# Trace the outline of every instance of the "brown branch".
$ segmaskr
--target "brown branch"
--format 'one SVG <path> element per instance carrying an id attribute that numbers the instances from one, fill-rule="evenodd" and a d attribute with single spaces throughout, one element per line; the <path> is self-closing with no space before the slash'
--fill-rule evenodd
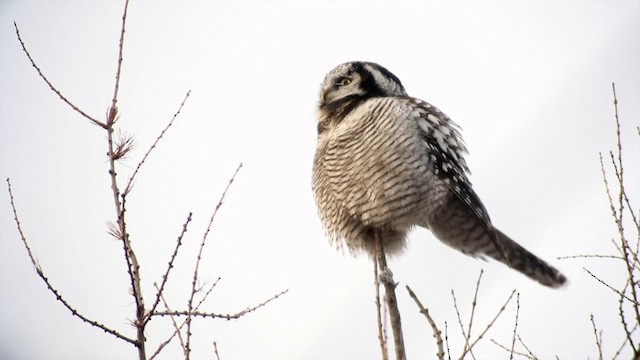
<path id="1" fill-rule="evenodd" d="M 448 325 L 446 321 L 445 322 L 445 343 L 447 351 L 447 359 L 450 360 L 451 360 L 451 356 L 448 339 Z"/>
<path id="2" fill-rule="evenodd" d="M 394 346 L 397 360 L 405 360 L 406 356 L 402 331 L 400 314 L 398 308 L 395 292 L 396 283 L 394 282 L 392 272 L 388 267 L 386 261 L 386 257 L 384 252 L 383 241 L 381 232 L 376 230 L 375 233 L 375 248 L 376 256 L 375 258 L 379 269 L 380 281 L 383 285 L 385 289 L 385 299 L 389 315 L 390 323 L 394 337 Z"/>
<path id="3" fill-rule="evenodd" d="M 434 320 L 430 315 L 428 309 L 423 306 L 415 294 L 407 284 L 406 288 L 410 296 L 414 301 L 417 305 L 420 311 L 425 317 L 430 325 L 432 329 L 434 338 L 436 339 L 436 344 L 438 348 L 438 351 L 436 355 L 439 360 L 444 360 L 443 339 L 442 341 L 441 332 L 437 327 Z"/>
<path id="4" fill-rule="evenodd" d="M 386 333 L 381 312 L 382 312 L 382 307 L 380 299 L 380 285 L 381 287 L 378 271 L 378 266 L 377 261 L 374 261 L 374 273 L 375 295 L 376 314 L 377 322 L 378 337 L 382 358 L 384 360 L 388 360 L 388 354 Z"/>
<path id="5" fill-rule="evenodd" d="M 125 195 L 129 194 L 133 186 L 135 178 L 140 170 L 141 166 L 143 165 L 150 154 L 155 148 L 166 132 L 172 125 L 180 113 L 187 100 L 190 95 L 190 89 L 186 94 L 181 103 L 178 109 L 169 122 L 159 135 L 138 164 L 132 175 L 129 179 L 124 191 Z"/>
<path id="6" fill-rule="evenodd" d="M 173 335 L 167 340 L 159 345 L 158 350 L 148 359 L 151 360 L 167 345 L 168 345 L 175 335 L 177 335 L 181 346 L 184 350 L 185 346 L 184 341 L 181 332 L 180 333 L 181 326 L 178 326 L 175 316 L 170 316 L 171 321 L 175 331 Z M 169 306 L 160 287 L 158 287 L 157 283 L 154 283 L 154 287 L 156 288 L 164 306 L 167 311 L 171 311 Z"/>
<path id="7" fill-rule="evenodd" d="M 593 314 L 590 315 L 590 320 L 592 324 L 594 334 L 599 356 L 599 360 L 603 360 L 602 345 L 601 339 L 602 335 L 600 331 L 600 334 L 599 334 L 596 327 Z"/>
<path id="8" fill-rule="evenodd" d="M 115 116 L 117 112 L 117 102 L 119 90 L 119 85 L 121 77 L 121 71 L 123 59 L 123 53 L 125 34 L 125 28 L 127 12 L 129 0 L 126 0 L 123 12 L 122 19 L 122 23 L 119 41 L 118 50 L 118 59 L 113 95 L 111 108 L 108 115 L 113 115 L 108 118 L 107 124 L 113 125 L 116 120 Z"/>
<path id="9" fill-rule="evenodd" d="M 471 338 L 471 330 L 477 304 L 477 298 L 479 290 L 481 280 L 483 273 L 483 269 L 481 269 L 480 272 L 476 285 L 476 287 L 474 293 L 474 297 L 472 303 L 471 315 L 470 316 L 467 332 L 467 339 Z M 474 353 L 470 351 L 471 356 L 475 359 Z M 465 343 L 465 348 L 469 345 L 467 341 Z"/>
<path id="10" fill-rule="evenodd" d="M 122 236 L 122 240 L 125 260 L 132 287 L 132 295 L 134 298 L 136 306 L 136 318 L 135 322 L 136 332 L 136 346 L 138 350 L 138 358 L 142 360 L 146 359 L 144 327 L 145 327 L 145 310 L 144 301 L 141 288 L 140 267 L 136 255 L 134 251 L 127 231 L 125 218 L 126 204 L 126 197 L 122 196 L 117 181 L 117 174 L 115 164 L 117 160 L 117 156 L 114 145 L 114 125 L 118 117 L 117 98 L 118 94 L 119 84 L 121 77 L 122 54 L 124 45 L 124 37 L 126 25 L 126 18 L 129 0 L 126 0 L 124 5 L 118 50 L 118 63 L 115 78 L 114 90 L 111 105 L 107 113 L 106 127 L 107 133 L 109 165 L 109 174 L 111 181 L 111 186 L 119 231 Z"/>
<path id="11" fill-rule="evenodd" d="M 460 327 L 460 329 L 465 340 L 465 349 L 467 349 L 468 348 L 469 338 L 465 331 L 464 327 L 462 323 L 461 317 L 459 309 L 457 305 L 457 301 L 454 290 L 452 289 L 451 288 L 451 292 L 453 300 L 454 308 L 456 312 L 458 323 Z"/>
<path id="12" fill-rule="evenodd" d="M 625 190 L 624 189 L 623 162 L 622 159 L 622 146 L 619 116 L 618 115 L 618 102 L 615 87 L 615 83 L 612 83 L 612 88 L 614 100 L 614 114 L 616 126 L 616 134 L 618 157 L 618 163 L 620 167 L 619 174 L 616 170 L 618 177 L 620 187 L 619 200 L 619 207 L 621 212 L 624 208 L 624 202 L 627 206 L 629 208 L 633 223 L 635 224 L 636 228 L 640 230 L 640 223 L 634 213 L 631 209 L 633 209 L 631 205 Z M 615 167 L 615 160 L 613 163 Z"/>
<path id="13" fill-rule="evenodd" d="M 274 300 L 287 293 L 289 289 L 286 289 L 257 305 L 233 314 L 222 314 L 209 312 L 191 311 L 193 312 L 185 311 L 156 311 L 152 316 L 191 316 L 207 318 L 219 318 L 227 320 L 237 319 L 264 306 L 270 302 Z"/>
<path id="14" fill-rule="evenodd" d="M 517 306 L 516 309 L 515 322 L 513 332 L 512 342 L 510 352 L 510 359 L 513 359 L 514 349 L 516 340 L 517 332 L 518 320 L 519 316 L 520 304 L 519 300 L 520 296 L 518 291 L 516 298 L 516 302 Z"/>
<path id="15" fill-rule="evenodd" d="M 595 279 L 602 284 L 617 294 L 630 302 L 636 306 L 636 307 L 640 305 L 639 303 L 634 300 L 630 298 L 625 294 L 616 289 L 598 277 L 587 269 L 583 267 L 583 271 L 584 270 Z"/>
<path id="16" fill-rule="evenodd" d="M 185 223 L 183 225 L 181 233 L 178 237 L 176 245 L 172 254 L 166 270 L 164 276 L 163 274 L 161 285 L 157 289 L 156 298 L 145 319 L 145 324 L 151 319 L 151 315 L 156 309 L 161 298 L 167 281 L 171 270 L 173 269 L 173 264 L 177 256 L 178 251 L 182 243 L 183 236 L 187 232 L 187 228 L 192 219 L 192 213 L 190 212 Z"/>
<path id="17" fill-rule="evenodd" d="M 173 338 L 177 335 L 180 341 L 182 349 L 187 349 L 181 335 L 180 331 L 186 323 L 186 319 L 177 327 L 176 328 L 174 324 L 174 331 L 172 335 L 168 339 L 161 343 L 154 353 L 149 359 L 150 360 L 154 359 L 163 349 L 167 345 L 170 343 Z M 196 312 L 198 310 L 221 279 L 222 278 L 218 278 L 211 286 L 195 307 Z M 173 322 L 175 316 L 169 315 Z M 166 311 L 172 311 L 167 308 Z"/>
<path id="18" fill-rule="evenodd" d="M 556 259 L 560 260 L 567 259 L 588 258 L 599 258 L 608 259 L 625 260 L 623 257 L 614 255 L 609 255 L 589 254 L 586 254 L 582 255 L 574 255 L 557 257 Z"/>
<path id="19" fill-rule="evenodd" d="M 531 358 L 536 359 L 538 359 L 538 357 L 532 353 L 532 351 L 528 348 L 519 335 L 518 336 L 518 340 L 520 343 L 525 349 L 531 357 Z"/>
<path id="20" fill-rule="evenodd" d="M 100 329 L 120 339 L 135 345 L 136 341 L 128 337 L 123 335 L 116 331 L 96 321 L 90 319 L 79 312 L 67 302 L 44 274 L 44 271 L 36 259 L 29 245 L 21 225 L 15 204 L 14 197 L 11 186 L 10 179 L 7 178 L 8 191 L 15 222 L 23 244 L 26 249 L 31 262 L 34 267 L 37 274 L 44 282 L 51 293 L 70 311 L 72 315 L 91 325 Z"/>
<path id="21" fill-rule="evenodd" d="M 473 347 L 480 341 L 487 332 L 493 325 L 495 322 L 504 311 L 506 307 L 513 297 L 517 290 L 513 290 L 510 295 L 506 301 L 495 316 L 486 327 L 483 331 L 477 338 L 469 347 L 470 348 L 466 349 L 460 357 L 460 359 L 463 359 L 467 352 L 471 352 Z"/>
<path id="22" fill-rule="evenodd" d="M 43 73 L 39 67 L 38 67 L 27 49 L 25 44 L 22 39 L 16 22 L 14 22 L 15 31 L 24 53 L 25 53 L 32 65 L 40 76 L 54 93 L 74 110 L 87 119 L 92 123 L 105 129 L 108 127 L 105 124 L 92 117 L 86 113 L 76 106 L 63 95 L 48 79 Z"/>
<path id="23" fill-rule="evenodd" d="M 624 339 L 622 343 L 619 347 L 616 352 L 611 358 L 613 359 L 617 359 L 621 352 L 624 347 L 631 338 L 631 334 L 633 334 L 640 324 L 635 324 L 634 328 L 632 328 L 629 332 L 628 337 Z M 634 352 L 635 350 L 635 346 L 633 345 L 630 346 L 633 348 Z"/>
<path id="24" fill-rule="evenodd" d="M 217 213 L 223 202 L 227 192 L 242 166 L 242 163 L 240 163 L 231 177 L 218 202 L 213 212 L 202 240 L 197 257 L 193 275 L 192 285 L 190 297 L 187 306 L 188 310 L 187 317 L 187 326 L 185 355 L 185 359 L 189 360 L 190 356 L 191 321 L 192 319 L 193 301 L 196 291 L 196 284 L 198 279 L 199 265 L 202 257 L 202 253 L 213 222 Z"/>
<path id="25" fill-rule="evenodd" d="M 514 350 L 507 347 L 506 346 L 499 343 L 495 340 L 491 339 L 489 340 L 497 346 L 511 354 L 510 358 L 512 358 L 513 354 L 519 355 L 527 358 L 533 360 L 538 360 L 535 357 L 530 355 L 530 354 L 517 351 Z"/>
<path id="26" fill-rule="evenodd" d="M 217 344 L 216 341 L 213 341 L 214 353 L 216 357 L 216 360 L 221 360 L 218 350 Z"/>
<path id="27" fill-rule="evenodd" d="M 618 113 L 618 103 L 615 86 L 615 83 L 612 83 L 615 125 L 616 129 L 617 161 L 612 152 L 610 152 L 611 160 L 618 183 L 619 187 L 618 194 L 618 207 L 616 211 L 607 181 L 601 154 L 600 159 L 601 169 L 612 214 L 618 229 L 620 243 L 624 257 L 630 285 L 630 289 L 633 300 L 636 322 L 640 324 L 640 314 L 639 297 L 635 287 L 637 283 L 634 275 L 635 265 L 638 255 L 636 250 L 635 254 L 630 247 L 624 233 L 623 220 L 625 205 L 628 205 L 633 221 L 636 225 L 636 229 L 640 230 L 640 226 L 637 219 L 634 214 L 625 190 L 624 183 L 624 169 L 622 155 L 622 151 L 621 128 Z M 637 349 L 634 349 L 635 354 L 639 353 Z M 640 232 L 639 231 L 638 237 L 640 241 Z"/>
<path id="28" fill-rule="evenodd" d="M 635 353 L 637 351 L 636 346 L 634 342 L 632 337 L 633 329 L 629 331 L 629 327 L 626 320 L 624 312 L 624 303 L 625 298 L 621 295 L 618 302 L 619 306 L 618 305 L 620 319 L 623 326 L 624 331 L 631 348 L 632 348 Z M 630 283 L 627 279 L 627 282 L 621 292 L 625 295 Z M 634 329 L 638 326 L 639 322 L 636 322 Z"/>

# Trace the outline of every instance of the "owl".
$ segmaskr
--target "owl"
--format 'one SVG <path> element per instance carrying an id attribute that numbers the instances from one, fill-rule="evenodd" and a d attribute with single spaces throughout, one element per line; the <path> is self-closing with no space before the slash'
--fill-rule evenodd
<path id="1" fill-rule="evenodd" d="M 469 169 L 465 160 L 467 150 L 458 126 L 446 115 L 431 104 L 408 95 L 398 77 L 382 66 L 369 62 L 349 62 L 337 66 L 327 74 L 322 84 L 318 109 L 317 142 L 313 166 L 312 186 L 320 218 L 330 239 L 338 246 L 346 246 L 353 255 L 363 252 L 374 255 L 375 237 L 380 235 L 386 255 L 399 254 L 405 246 L 408 232 L 416 226 L 426 228 L 443 243 L 473 257 L 489 257 L 501 262 L 546 286 L 559 287 L 567 281 L 564 275 L 517 243 L 493 225 L 487 211 L 468 179 Z"/>

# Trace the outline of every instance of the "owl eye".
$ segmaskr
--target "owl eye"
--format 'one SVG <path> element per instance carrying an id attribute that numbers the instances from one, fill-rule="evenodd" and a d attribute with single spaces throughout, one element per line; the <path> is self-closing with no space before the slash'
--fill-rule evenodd
<path id="1" fill-rule="evenodd" d="M 351 79 L 346 77 L 341 77 L 343 78 L 339 78 L 336 82 L 335 85 L 340 86 L 344 86 L 349 85 L 352 81 Z"/>

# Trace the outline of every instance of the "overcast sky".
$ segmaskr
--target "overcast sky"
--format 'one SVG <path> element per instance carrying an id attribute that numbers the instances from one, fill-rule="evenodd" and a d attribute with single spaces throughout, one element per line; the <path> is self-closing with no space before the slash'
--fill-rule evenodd
<path id="1" fill-rule="evenodd" d="M 188 212 L 195 213 L 166 295 L 173 308 L 185 308 L 196 249 L 223 188 L 240 161 L 244 165 L 216 219 L 200 270 L 204 279 L 223 278 L 205 306 L 207 312 L 234 313 L 288 288 L 289 293 L 267 306 L 236 321 L 196 320 L 193 356 L 213 359 L 212 341 L 217 341 L 221 358 L 355 359 L 380 358 L 376 334 L 372 265 L 366 257 L 354 258 L 332 248 L 324 236 L 311 191 L 311 168 L 316 139 L 316 112 L 320 82 L 335 65 L 352 59 L 380 62 L 401 79 L 409 94 L 435 104 L 461 126 L 470 152 L 471 180 L 497 226 L 521 244 L 564 271 L 570 283 L 561 290 L 548 289 L 497 263 L 472 259 L 439 243 L 426 229 L 414 230 L 405 254 L 389 262 L 397 282 L 408 358 L 432 358 L 437 352 L 430 328 L 402 287 L 409 283 L 442 329 L 447 321 L 452 357 L 458 357 L 463 343 L 451 298 L 454 289 L 465 324 L 480 268 L 484 270 L 473 334 L 478 335 L 514 288 L 520 292 L 519 335 L 538 358 L 597 358 L 589 314 L 603 330 L 605 352 L 610 356 L 622 341 L 615 295 L 582 271 L 585 266 L 617 286 L 624 283 L 624 268 L 609 260 L 556 260 L 560 256 L 613 252 L 610 240 L 616 234 L 601 180 L 597 152 L 615 148 L 611 81 L 616 81 L 630 192 L 638 207 L 640 156 L 636 127 L 640 118 L 640 1 L 317 2 L 169 2 L 133 1 L 129 8 L 119 104 L 121 129 L 136 136 L 136 149 L 118 165 L 122 184 L 169 120 L 189 89 L 193 92 L 178 119 L 146 163 L 128 200 L 129 231 L 141 265 L 144 294 L 151 300 Z M 131 336 L 134 306 L 120 243 L 108 236 L 105 223 L 115 219 L 107 167 L 105 133 L 63 104 L 38 76 L 22 52 L 14 31 L 15 20 L 34 59 L 53 83 L 77 106 L 102 120 L 111 100 L 123 3 L 119 1 L 1 1 L 0 6 L 0 179 L 10 177 L 24 231 L 46 275 L 72 305 L 88 316 Z M 79 359 L 136 358 L 134 348 L 71 316 L 37 276 L 19 240 L 4 182 L 0 188 L 0 358 Z M 478 358 L 507 357 L 489 338 L 510 345 L 516 308 L 513 302 L 474 352 Z M 155 319 L 148 328 L 149 348 L 153 348 L 172 331 L 168 319 Z M 181 357 L 179 347 L 173 343 L 162 358 Z"/>

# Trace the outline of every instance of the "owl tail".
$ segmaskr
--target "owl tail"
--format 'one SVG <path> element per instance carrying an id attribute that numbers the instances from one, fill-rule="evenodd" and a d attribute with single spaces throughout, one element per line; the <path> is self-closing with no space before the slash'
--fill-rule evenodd
<path id="1" fill-rule="evenodd" d="M 511 268 L 520 272 L 530 278 L 546 286 L 557 288 L 566 283 L 566 277 L 556 269 L 521 246 L 499 230 L 494 227 L 497 245 L 502 248 L 494 251 L 487 251 L 486 255 L 504 263 Z M 504 258 L 507 256 L 508 260 Z"/>

